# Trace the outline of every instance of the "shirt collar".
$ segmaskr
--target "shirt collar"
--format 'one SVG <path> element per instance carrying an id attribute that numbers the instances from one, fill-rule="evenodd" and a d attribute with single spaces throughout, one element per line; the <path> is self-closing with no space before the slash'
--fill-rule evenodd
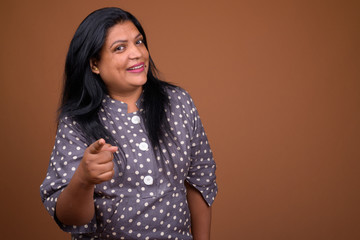
<path id="1" fill-rule="evenodd" d="M 109 109 L 112 110 L 123 113 L 127 113 L 127 111 L 128 107 L 126 103 L 112 98 L 108 95 L 105 95 L 105 96 L 102 102 L 104 107 Z M 142 106 L 144 101 L 143 93 L 143 91 L 140 96 L 136 102 L 136 105 L 141 113 L 143 110 Z"/>

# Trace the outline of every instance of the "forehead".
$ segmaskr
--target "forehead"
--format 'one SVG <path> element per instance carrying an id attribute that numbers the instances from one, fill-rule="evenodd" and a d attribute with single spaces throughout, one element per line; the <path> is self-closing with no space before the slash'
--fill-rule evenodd
<path id="1" fill-rule="evenodd" d="M 123 21 L 125 22 L 118 23 L 113 26 L 110 28 L 108 30 L 105 43 L 106 42 L 107 43 L 119 40 L 129 40 L 135 38 L 139 35 L 139 32 L 135 25 L 130 21 Z"/>

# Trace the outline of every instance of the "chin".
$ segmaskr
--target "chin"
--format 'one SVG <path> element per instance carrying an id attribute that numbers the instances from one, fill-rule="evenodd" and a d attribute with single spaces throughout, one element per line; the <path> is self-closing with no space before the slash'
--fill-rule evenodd
<path id="1" fill-rule="evenodd" d="M 134 87 L 141 87 L 146 84 L 147 80 L 146 78 L 145 80 L 138 81 L 134 81 L 130 84 Z"/>
<path id="2" fill-rule="evenodd" d="M 141 79 L 139 79 L 138 83 L 140 83 L 138 84 L 142 86 L 143 85 L 147 82 L 147 77 L 145 77 Z"/>

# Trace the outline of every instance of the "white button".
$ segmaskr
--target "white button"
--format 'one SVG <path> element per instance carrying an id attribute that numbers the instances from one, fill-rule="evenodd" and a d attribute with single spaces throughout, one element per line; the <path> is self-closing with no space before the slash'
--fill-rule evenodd
<path id="1" fill-rule="evenodd" d="M 144 181 L 145 184 L 148 185 L 152 185 L 153 183 L 153 177 L 152 177 L 148 175 L 149 176 L 145 176 Z"/>
<path id="2" fill-rule="evenodd" d="M 131 120 L 133 124 L 139 124 L 140 122 L 140 117 L 138 116 L 133 116 Z"/>
<path id="3" fill-rule="evenodd" d="M 142 142 L 139 144 L 139 148 L 144 151 L 148 150 L 148 144 L 146 142 Z"/>

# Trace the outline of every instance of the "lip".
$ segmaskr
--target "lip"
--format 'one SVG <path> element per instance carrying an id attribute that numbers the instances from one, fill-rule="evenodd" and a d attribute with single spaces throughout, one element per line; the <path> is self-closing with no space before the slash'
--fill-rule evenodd
<path id="1" fill-rule="evenodd" d="M 126 69 L 128 72 L 137 73 L 141 72 L 145 70 L 145 63 L 143 62 L 136 64 Z M 136 69 L 131 69 L 134 68 Z"/>

